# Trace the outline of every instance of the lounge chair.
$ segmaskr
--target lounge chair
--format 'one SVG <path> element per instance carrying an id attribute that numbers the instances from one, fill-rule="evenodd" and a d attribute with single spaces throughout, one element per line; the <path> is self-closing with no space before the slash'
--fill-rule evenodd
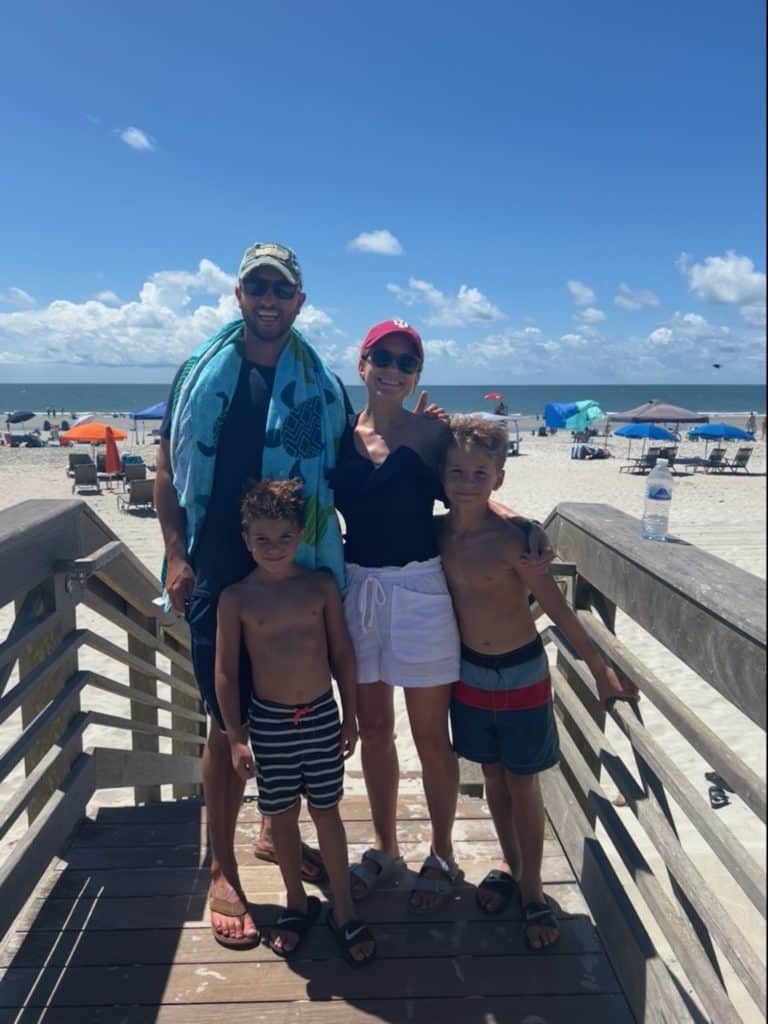
<path id="1" fill-rule="evenodd" d="M 718 447 L 712 449 L 706 459 L 701 460 L 698 468 L 708 472 L 720 472 L 724 467 L 726 449 Z"/>
<path id="2" fill-rule="evenodd" d="M 68 458 L 67 475 L 74 476 L 74 470 L 77 465 L 94 465 L 93 461 L 90 454 L 82 452 L 75 452 L 73 453 L 69 453 Z"/>
<path id="3" fill-rule="evenodd" d="M 97 493 L 101 494 L 101 489 L 96 467 L 92 462 L 77 464 L 74 466 L 72 492 L 73 494 L 81 488 L 95 489 Z"/>
<path id="4" fill-rule="evenodd" d="M 634 459 L 625 465 L 619 467 L 620 472 L 624 471 L 643 474 L 648 472 L 654 468 L 661 453 L 661 449 L 657 447 L 652 447 L 639 458 Z"/>
<path id="5" fill-rule="evenodd" d="M 732 460 L 724 459 L 720 470 L 721 472 L 727 470 L 734 473 L 742 468 L 748 475 L 750 472 L 747 466 L 753 450 L 751 446 L 746 446 L 738 449 L 735 456 Z"/>
<path id="6" fill-rule="evenodd" d="M 147 479 L 147 467 L 145 463 L 124 463 L 123 468 L 123 478 L 124 490 L 131 481 L 138 480 L 143 480 Z"/>
<path id="7" fill-rule="evenodd" d="M 129 481 L 126 493 L 117 495 L 117 506 L 119 511 L 128 512 L 137 509 L 148 509 L 154 511 L 154 479 L 140 479 Z"/>

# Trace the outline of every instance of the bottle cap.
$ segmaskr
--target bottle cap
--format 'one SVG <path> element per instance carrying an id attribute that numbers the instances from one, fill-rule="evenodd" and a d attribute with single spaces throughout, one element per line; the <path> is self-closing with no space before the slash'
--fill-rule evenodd
<path id="1" fill-rule="evenodd" d="M 658 458 L 656 461 L 655 465 L 658 466 L 667 467 L 669 463 L 667 459 L 662 458 Z"/>

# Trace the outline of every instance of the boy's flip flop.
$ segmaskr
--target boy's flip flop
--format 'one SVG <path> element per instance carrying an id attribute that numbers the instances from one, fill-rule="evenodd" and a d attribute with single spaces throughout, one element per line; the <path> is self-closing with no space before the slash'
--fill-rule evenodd
<path id="1" fill-rule="evenodd" d="M 431 852 L 423 863 L 418 876 L 413 885 L 409 898 L 409 905 L 412 910 L 419 912 L 428 912 L 441 906 L 452 892 L 454 887 L 463 880 L 464 875 L 452 857 L 446 860 Z M 416 892 L 435 894 L 439 897 L 433 904 L 425 907 L 417 906 L 413 901 L 413 896 Z M 439 878 L 427 878 L 425 873 L 429 870 L 439 870 L 443 877 Z"/>
<path id="2" fill-rule="evenodd" d="M 560 937 L 558 920 L 551 906 L 547 903 L 536 901 L 532 901 L 523 907 L 523 936 L 527 946 L 533 953 L 540 953 L 550 949 L 558 942 Z M 554 940 L 548 943 L 537 946 L 531 943 L 528 929 L 535 926 L 555 929 L 559 932 Z"/>
<path id="3" fill-rule="evenodd" d="M 342 926 L 337 925 L 333 913 L 333 909 L 329 908 L 326 918 L 326 922 L 343 957 L 349 965 L 355 968 L 360 968 L 370 964 L 376 959 L 375 938 L 365 922 L 357 919 L 353 919 L 347 922 Z M 371 942 L 375 945 L 373 952 L 365 958 L 359 960 L 352 956 L 351 951 L 354 947 L 366 942 Z"/>
<path id="4" fill-rule="evenodd" d="M 302 880 L 311 884 L 320 884 L 326 880 L 327 876 L 320 851 L 313 848 L 306 843 L 302 843 L 302 857 L 301 872 Z M 254 847 L 254 856 L 265 862 L 277 865 L 278 863 L 273 847 L 257 843 Z"/>
<path id="5" fill-rule="evenodd" d="M 496 915 L 502 913 L 507 907 L 519 894 L 519 882 L 507 872 L 495 869 L 488 872 L 477 888 L 475 896 L 478 907 L 487 915 Z M 478 898 L 481 891 L 492 893 L 499 898 L 499 902 L 494 906 L 488 907 Z"/>
<path id="6" fill-rule="evenodd" d="M 242 917 L 249 912 L 244 899 L 228 900 L 216 897 L 209 896 L 209 907 L 211 912 L 220 914 L 227 917 Z M 227 948 L 245 950 L 253 948 L 259 945 L 261 941 L 261 935 L 259 931 L 252 937 L 234 938 L 218 933 L 211 922 L 211 931 L 216 942 Z"/>
<path id="7" fill-rule="evenodd" d="M 321 902 L 316 896 L 308 896 L 307 901 L 307 909 L 304 913 L 287 907 L 279 916 L 271 928 L 294 933 L 297 941 L 290 951 L 274 945 L 271 933 L 267 944 L 274 953 L 284 959 L 293 958 L 297 953 L 308 932 L 317 919 L 321 909 Z"/>
<path id="8" fill-rule="evenodd" d="M 352 887 L 352 897 L 356 902 L 365 898 L 378 886 L 404 866 L 404 862 L 402 857 L 393 858 L 374 848 L 369 848 L 362 856 L 360 863 L 351 866 L 350 871 L 353 880 L 358 881 L 364 888 L 362 892 Z M 363 864 L 366 860 L 375 868 L 370 872 Z"/>

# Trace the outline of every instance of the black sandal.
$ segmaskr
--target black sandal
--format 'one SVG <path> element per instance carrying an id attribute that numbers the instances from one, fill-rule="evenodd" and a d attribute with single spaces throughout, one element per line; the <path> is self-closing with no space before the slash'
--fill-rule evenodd
<path id="1" fill-rule="evenodd" d="M 559 924 L 556 916 L 549 903 L 532 901 L 523 907 L 523 936 L 528 947 L 533 953 L 540 953 L 550 949 L 560 940 Z M 528 931 L 531 926 L 538 926 L 557 929 L 559 935 L 551 942 L 537 946 L 531 943 Z"/>
<path id="2" fill-rule="evenodd" d="M 307 909 L 305 913 L 287 907 L 280 915 L 273 925 L 273 929 L 288 931 L 296 935 L 297 939 L 296 943 L 289 951 L 274 945 L 271 934 L 267 944 L 274 953 L 284 959 L 292 958 L 298 951 L 308 932 L 319 916 L 321 908 L 321 902 L 316 896 L 308 896 L 307 901 Z"/>
<path id="3" fill-rule="evenodd" d="M 519 893 L 519 882 L 507 872 L 495 869 L 488 872 L 488 873 L 478 886 L 475 895 L 477 904 L 481 911 L 488 915 L 496 915 L 502 913 Z M 484 905 L 479 898 L 480 891 L 490 892 L 501 898 L 497 906 L 489 908 Z"/>
<path id="4" fill-rule="evenodd" d="M 365 923 L 358 919 L 352 919 L 343 926 L 337 926 L 333 913 L 333 909 L 329 908 L 326 918 L 326 922 L 343 957 L 349 965 L 355 968 L 360 968 L 370 964 L 376 959 L 376 949 L 368 956 L 361 960 L 355 959 L 351 952 L 352 948 L 366 942 L 373 942 L 375 948 L 375 940 L 373 934 Z"/>

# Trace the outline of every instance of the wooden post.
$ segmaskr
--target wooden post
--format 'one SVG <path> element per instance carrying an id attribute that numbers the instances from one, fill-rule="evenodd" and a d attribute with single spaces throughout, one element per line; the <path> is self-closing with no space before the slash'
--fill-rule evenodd
<path id="1" fill-rule="evenodd" d="M 194 710 L 204 714 L 205 710 L 201 700 L 173 690 L 170 698 L 178 708 Z M 177 755 L 202 757 L 203 748 L 198 745 L 173 738 L 172 743 L 172 754 Z M 203 787 L 195 782 L 186 784 L 174 784 L 173 793 L 175 799 L 201 796 Z M 194 675 L 181 669 L 176 663 L 170 662 L 170 672 L 173 677 L 191 685 L 195 685 Z M 171 728 L 187 731 L 191 728 L 189 719 L 171 715 Z M 175 638 L 166 633 L 165 640 L 167 646 L 183 654 L 189 653 Z M 197 726 L 198 735 L 205 736 L 205 722 L 200 722 Z"/>
<path id="2" fill-rule="evenodd" d="M 155 678 L 132 667 L 128 669 L 130 686 L 157 697 L 157 682 Z M 130 715 L 134 721 L 153 725 L 158 725 L 157 708 L 135 701 L 130 701 Z M 154 648 L 127 634 L 128 652 L 152 664 L 156 664 L 156 654 Z M 137 751 L 159 752 L 159 741 L 157 736 L 134 731 L 132 735 L 132 750 Z M 157 622 L 155 618 L 144 615 L 129 604 L 126 604 L 126 615 L 145 630 L 157 636 Z M 134 797 L 136 804 L 161 800 L 161 786 L 134 786 Z"/>
<path id="3" fill-rule="evenodd" d="M 32 620 L 50 613 L 52 617 L 50 629 L 35 639 L 20 653 L 18 661 L 20 677 L 24 677 L 53 652 L 65 637 L 75 629 L 75 602 L 66 589 L 64 576 L 58 575 L 47 578 L 15 602 L 17 618 Z M 22 730 L 26 728 L 62 689 L 67 681 L 78 669 L 78 654 L 73 650 L 49 676 L 45 683 L 21 704 Z M 65 704 L 24 757 L 26 775 L 30 773 L 64 731 L 67 725 L 81 709 L 79 690 Z M 70 757 L 62 760 L 57 769 L 49 774 L 27 808 L 28 824 L 32 823 L 82 751 L 82 744 L 80 740 L 72 745 Z"/>

